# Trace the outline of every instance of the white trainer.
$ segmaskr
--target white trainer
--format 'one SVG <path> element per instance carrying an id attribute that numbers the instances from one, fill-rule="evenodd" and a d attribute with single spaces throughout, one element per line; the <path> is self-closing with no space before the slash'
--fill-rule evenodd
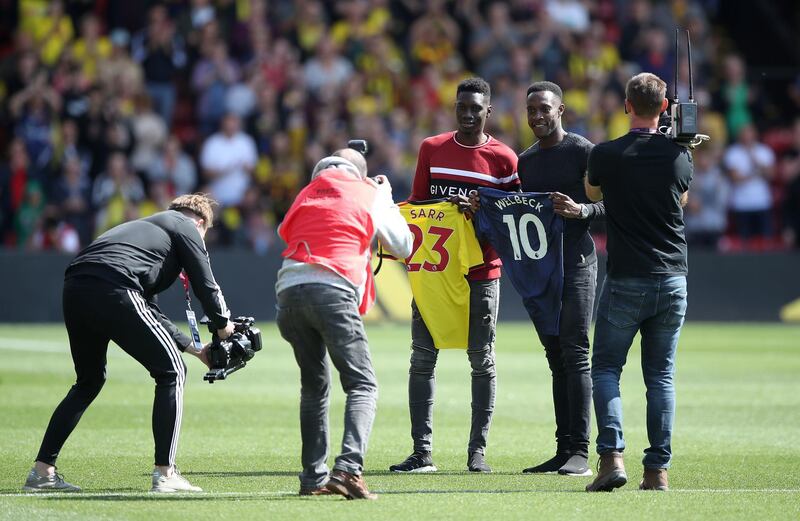
<path id="1" fill-rule="evenodd" d="M 202 492 L 202 488 L 193 485 L 185 478 L 178 471 L 177 467 L 172 467 L 172 474 L 168 477 L 162 474 L 159 469 L 154 469 L 152 476 L 152 485 L 151 492 L 165 493 L 186 492 Z"/>
<path id="2" fill-rule="evenodd" d="M 68 482 L 64 481 L 63 476 L 57 473 L 47 476 L 40 476 L 34 468 L 30 472 L 22 489 L 23 491 L 32 492 L 80 492 L 81 488 Z"/>

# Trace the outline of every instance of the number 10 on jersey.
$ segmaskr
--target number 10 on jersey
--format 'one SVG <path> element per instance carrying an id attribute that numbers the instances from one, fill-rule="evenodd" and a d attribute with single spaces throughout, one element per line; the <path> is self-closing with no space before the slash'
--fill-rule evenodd
<path id="1" fill-rule="evenodd" d="M 520 217 L 518 225 L 516 222 L 513 215 L 503 215 L 503 222 L 508 226 L 509 234 L 515 260 L 521 260 L 522 256 L 522 251 L 530 259 L 537 260 L 546 256 L 547 252 L 547 236 L 542 222 L 537 216 L 527 213 Z M 538 237 L 539 245 L 538 249 L 533 250 L 528 237 L 527 228 L 530 223 L 533 223 L 536 229 Z"/>

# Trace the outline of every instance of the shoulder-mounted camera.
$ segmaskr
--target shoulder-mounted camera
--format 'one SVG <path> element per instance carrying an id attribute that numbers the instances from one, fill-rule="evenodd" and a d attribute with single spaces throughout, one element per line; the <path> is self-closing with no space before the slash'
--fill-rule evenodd
<path id="1" fill-rule="evenodd" d="M 211 368 L 205 375 L 203 379 L 213 384 L 216 380 L 224 380 L 229 375 L 245 367 L 246 363 L 254 357 L 256 352 L 262 350 L 262 342 L 260 329 L 253 327 L 255 318 L 239 316 L 231 320 L 234 326 L 234 332 L 224 340 L 219 338 L 212 324 L 208 324 L 209 329 L 212 333 L 212 341 L 207 353 L 208 358 Z"/>
<path id="2" fill-rule="evenodd" d="M 677 90 L 679 65 L 679 33 L 676 27 L 675 36 L 675 75 L 673 87 L 673 97 L 669 103 L 669 107 L 659 120 L 659 132 L 673 140 L 678 144 L 693 149 L 701 143 L 711 139 L 708 135 L 698 133 L 698 106 L 693 96 L 693 84 L 691 60 L 691 44 L 688 30 L 686 31 L 689 86 L 688 101 L 684 102 L 679 101 Z"/>

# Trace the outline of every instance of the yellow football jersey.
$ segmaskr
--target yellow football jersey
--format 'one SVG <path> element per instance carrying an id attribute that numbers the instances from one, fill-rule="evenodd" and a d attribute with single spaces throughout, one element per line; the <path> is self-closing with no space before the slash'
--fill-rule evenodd
<path id="1" fill-rule="evenodd" d="M 437 348 L 441 349 L 452 348 L 466 349 L 468 343 L 470 291 L 469 284 L 465 278 L 470 268 L 483 264 L 483 254 L 475 235 L 473 225 L 453 204 L 445 202 L 423 204 L 406 203 L 400 205 L 400 210 L 414 236 L 412 254 L 405 261 L 414 300 Z"/>

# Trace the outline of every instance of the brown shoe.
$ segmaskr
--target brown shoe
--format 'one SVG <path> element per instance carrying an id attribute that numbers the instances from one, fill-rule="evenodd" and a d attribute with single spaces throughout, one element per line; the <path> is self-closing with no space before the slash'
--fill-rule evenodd
<path id="1" fill-rule="evenodd" d="M 323 486 L 316 488 L 301 488 L 299 492 L 299 496 L 315 496 L 332 495 L 333 493 L 329 490 Z"/>
<path id="2" fill-rule="evenodd" d="M 610 453 L 601 454 L 598 465 L 598 473 L 593 482 L 586 486 L 586 491 L 589 492 L 603 491 L 610 492 L 614 489 L 621 487 L 627 483 L 627 476 L 624 467 L 622 452 L 608 452 Z"/>
<path id="3" fill-rule="evenodd" d="M 666 469 L 644 469 L 643 479 L 639 485 L 639 490 L 646 490 L 667 491 L 669 490 L 668 481 L 668 474 Z"/>
<path id="4" fill-rule="evenodd" d="M 349 499 L 365 499 L 372 500 L 377 499 L 378 495 L 369 491 L 362 476 L 357 475 L 338 470 L 334 470 L 331 474 L 328 482 L 325 486 L 330 492 L 342 495 Z"/>

